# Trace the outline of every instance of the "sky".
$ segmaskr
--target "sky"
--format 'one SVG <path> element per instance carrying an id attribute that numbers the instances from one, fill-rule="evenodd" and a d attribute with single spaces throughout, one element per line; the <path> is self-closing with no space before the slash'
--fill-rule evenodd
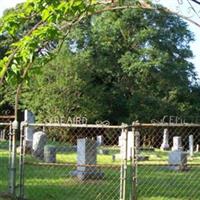
<path id="1" fill-rule="evenodd" d="M 188 3 L 187 0 L 152 0 L 153 2 L 162 4 L 163 5 L 171 9 L 172 10 L 177 12 L 178 11 L 179 13 L 189 17 L 193 20 L 200 23 L 200 18 L 192 12 Z M 193 52 L 194 56 L 194 58 L 190 60 L 194 65 L 199 78 L 200 78 L 200 50 L 199 52 L 200 44 L 200 28 L 193 24 L 188 22 L 189 26 L 189 30 L 190 30 L 194 33 L 195 39 L 196 40 L 192 43 L 191 44 L 191 48 Z M 14 7 L 17 3 L 23 2 L 26 0 L 0 0 L 0 16 L 2 16 L 4 10 L 8 8 Z M 199 8 L 199 9 L 196 11 L 200 13 L 200 5 Z M 196 9 L 197 5 L 195 4 L 193 4 Z M 184 2 L 181 4 L 177 3 L 179 2 Z"/>

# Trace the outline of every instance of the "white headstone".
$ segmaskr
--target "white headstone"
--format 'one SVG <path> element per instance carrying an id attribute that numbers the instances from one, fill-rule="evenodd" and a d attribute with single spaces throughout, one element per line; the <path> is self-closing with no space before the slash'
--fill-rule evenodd
<path id="1" fill-rule="evenodd" d="M 118 145 L 119 147 L 122 146 L 122 132 L 121 134 L 118 138 Z"/>
<path id="2" fill-rule="evenodd" d="M 47 137 L 45 133 L 41 131 L 37 132 L 35 132 L 33 136 L 32 154 L 36 157 L 40 159 L 43 159 L 44 157 L 44 146 L 45 146 L 47 141 Z"/>
<path id="3" fill-rule="evenodd" d="M 140 135 L 139 131 L 135 131 L 135 142 L 136 150 L 136 154 L 139 155 L 139 154 L 140 150 L 139 152 L 140 148 Z"/>
<path id="4" fill-rule="evenodd" d="M 193 145 L 194 142 L 193 135 L 189 135 L 189 152 L 190 156 L 193 156 L 194 154 L 194 143 Z"/>
<path id="5" fill-rule="evenodd" d="M 168 129 L 164 129 L 163 136 L 163 141 L 160 148 L 162 150 L 169 150 L 169 136 Z"/>
<path id="6" fill-rule="evenodd" d="M 28 147 L 32 147 L 33 139 L 34 128 L 32 127 L 25 127 L 24 131 L 25 135 L 25 142 Z M 25 110 L 24 115 L 24 121 L 28 122 L 29 123 L 35 123 L 35 117 L 33 113 L 27 110 Z"/>
<path id="7" fill-rule="evenodd" d="M 173 144 L 172 151 L 178 150 L 182 150 L 183 148 L 182 149 L 182 144 L 181 137 L 180 136 L 176 136 L 174 137 L 173 138 Z"/>
<path id="8" fill-rule="evenodd" d="M 196 152 L 199 152 L 199 144 L 197 144 L 196 147 Z"/>
<path id="9" fill-rule="evenodd" d="M 103 145 L 103 135 L 98 135 L 97 138 L 97 146 L 99 146 Z"/>
<path id="10" fill-rule="evenodd" d="M 126 159 L 129 160 L 132 158 L 132 153 L 134 146 L 134 136 L 132 131 L 128 131 L 127 135 L 126 137 L 126 132 L 124 131 L 123 130 L 119 139 L 120 152 L 121 158 L 122 159 L 128 158 Z M 138 144 L 137 143 L 139 143 L 139 136 L 138 134 L 136 141 L 136 145 L 140 145 Z M 126 145 L 126 139 L 127 141 L 127 148 Z M 126 147 L 127 149 L 127 155 L 126 152 Z M 127 136 L 127 140 L 126 138 Z"/>

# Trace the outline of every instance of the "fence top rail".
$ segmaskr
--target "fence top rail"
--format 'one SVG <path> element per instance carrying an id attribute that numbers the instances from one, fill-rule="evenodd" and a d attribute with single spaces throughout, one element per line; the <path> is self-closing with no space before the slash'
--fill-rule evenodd
<path id="1" fill-rule="evenodd" d="M 13 115 L 0 115 L 0 119 L 15 119 L 15 116 Z"/>
<path id="2" fill-rule="evenodd" d="M 134 128 L 135 126 L 135 128 L 144 127 L 167 127 L 165 128 L 170 127 L 187 127 L 185 128 L 189 127 L 191 128 L 193 127 L 197 128 L 199 127 L 200 129 L 200 124 L 192 123 L 133 123 L 130 127 Z"/>
<path id="3" fill-rule="evenodd" d="M 27 127 L 25 126 L 32 127 L 44 127 L 61 128 L 95 128 L 112 129 L 122 129 L 127 127 L 128 126 L 120 125 L 121 126 L 116 125 L 112 125 L 96 124 L 73 124 L 57 123 L 27 123 L 23 126 Z"/>
<path id="4" fill-rule="evenodd" d="M 12 124 L 9 122 L 3 122 L 1 123 L 0 121 L 0 126 L 7 126 Z"/>

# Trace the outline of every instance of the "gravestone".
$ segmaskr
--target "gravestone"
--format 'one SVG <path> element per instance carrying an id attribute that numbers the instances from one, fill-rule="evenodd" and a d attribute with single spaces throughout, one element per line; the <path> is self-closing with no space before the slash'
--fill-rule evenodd
<path id="1" fill-rule="evenodd" d="M 127 160 L 130 160 L 132 157 L 132 151 L 134 147 L 133 141 L 134 143 L 133 137 L 133 133 L 132 131 L 128 131 L 128 133 L 127 133 L 124 131 L 122 131 L 119 141 L 120 151 L 121 159 L 123 159 L 127 158 Z M 126 145 L 126 139 L 127 141 L 127 148 Z M 126 147 L 127 149 L 127 154 L 126 151 Z M 127 136 L 127 140 L 126 138 Z"/>
<path id="2" fill-rule="evenodd" d="M 97 138 L 97 146 L 102 146 L 103 144 L 103 135 L 98 135 Z"/>
<path id="3" fill-rule="evenodd" d="M 0 140 L 5 140 L 6 130 L 4 129 L 2 130 L 0 130 Z"/>
<path id="4" fill-rule="evenodd" d="M 107 149 L 98 149 L 98 154 L 105 155 L 109 155 L 110 151 Z"/>
<path id="5" fill-rule="evenodd" d="M 44 162 L 49 163 L 56 163 L 56 147 L 53 145 L 45 145 L 44 148 Z"/>
<path id="6" fill-rule="evenodd" d="M 122 146 L 122 142 L 123 144 L 122 139 L 122 132 L 121 134 L 118 138 L 118 145 L 119 147 Z"/>
<path id="7" fill-rule="evenodd" d="M 199 152 L 199 144 L 197 144 L 196 147 L 196 151 L 194 152 Z"/>
<path id="8" fill-rule="evenodd" d="M 177 170 L 186 170 L 187 168 L 187 153 L 183 151 L 181 139 L 182 138 L 178 136 L 174 136 L 176 137 L 173 137 L 173 144 L 172 151 L 169 153 L 169 157 L 168 161 L 170 166 L 170 169 Z"/>
<path id="9" fill-rule="evenodd" d="M 37 131 L 39 132 L 35 132 L 33 136 L 32 154 L 34 156 L 37 158 L 42 160 L 44 157 L 44 146 L 45 146 L 47 141 L 47 137 L 45 133 L 41 131 Z"/>
<path id="10" fill-rule="evenodd" d="M 24 130 L 25 140 L 25 144 L 26 148 L 30 148 L 31 149 L 33 144 L 33 140 L 34 128 L 32 127 L 25 127 Z M 24 115 L 24 121 L 28 122 L 29 123 L 35 123 L 35 117 L 33 113 L 31 111 L 25 110 Z"/>
<path id="11" fill-rule="evenodd" d="M 135 137 L 135 145 L 136 151 L 134 152 L 138 155 L 139 155 L 141 147 L 140 146 L 140 132 L 138 131 L 134 131 Z"/>
<path id="12" fill-rule="evenodd" d="M 194 155 L 194 140 L 193 135 L 189 135 L 189 153 L 191 157 Z"/>
<path id="13" fill-rule="evenodd" d="M 96 141 L 91 139 L 84 138 L 82 139 L 78 139 L 77 142 L 77 170 L 76 170 L 71 173 L 73 175 L 71 176 L 76 176 L 79 180 L 96 179 L 102 179 L 104 175 L 102 171 L 96 167 L 97 152 L 97 148 Z"/>
<path id="14" fill-rule="evenodd" d="M 128 131 L 127 136 L 127 155 L 125 155 L 126 151 L 126 132 L 124 131 L 122 131 L 120 138 L 119 136 L 119 141 L 120 151 L 121 159 L 125 159 L 125 156 L 127 156 L 127 160 L 128 160 L 132 159 L 133 154 L 132 150 L 133 152 L 134 144 L 134 136 L 132 131 Z M 139 131 L 134 131 L 135 137 L 135 145 L 136 149 L 135 153 L 138 155 L 139 154 L 140 146 L 140 135 Z"/>
<path id="15" fill-rule="evenodd" d="M 163 136 L 163 141 L 160 148 L 162 150 L 169 150 L 169 136 L 168 129 L 164 129 Z"/>
<path id="16" fill-rule="evenodd" d="M 181 137 L 180 136 L 176 136 L 174 137 L 173 138 L 173 144 L 172 151 L 177 150 L 183 150 L 182 145 Z"/>
<path id="17" fill-rule="evenodd" d="M 187 153 L 182 151 L 183 150 L 173 150 L 175 151 L 171 151 L 169 154 L 169 161 L 168 159 L 170 166 L 170 168 L 176 170 L 186 170 L 187 168 Z"/>

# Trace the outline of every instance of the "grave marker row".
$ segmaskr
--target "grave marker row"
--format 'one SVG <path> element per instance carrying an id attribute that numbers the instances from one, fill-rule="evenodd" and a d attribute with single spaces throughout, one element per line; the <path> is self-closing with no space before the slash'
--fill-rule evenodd
<path id="1" fill-rule="evenodd" d="M 162 150 L 168 150 L 170 149 L 169 144 L 169 136 L 168 129 L 164 129 L 163 136 L 163 141 L 160 148 Z M 173 142 L 172 151 L 177 150 L 183 150 L 181 138 L 180 136 L 174 136 L 173 138 Z M 193 135 L 189 135 L 189 152 L 190 156 L 193 156 L 194 154 L 194 140 Z M 199 151 L 198 146 L 200 145 L 197 145 L 197 152 Z"/>

